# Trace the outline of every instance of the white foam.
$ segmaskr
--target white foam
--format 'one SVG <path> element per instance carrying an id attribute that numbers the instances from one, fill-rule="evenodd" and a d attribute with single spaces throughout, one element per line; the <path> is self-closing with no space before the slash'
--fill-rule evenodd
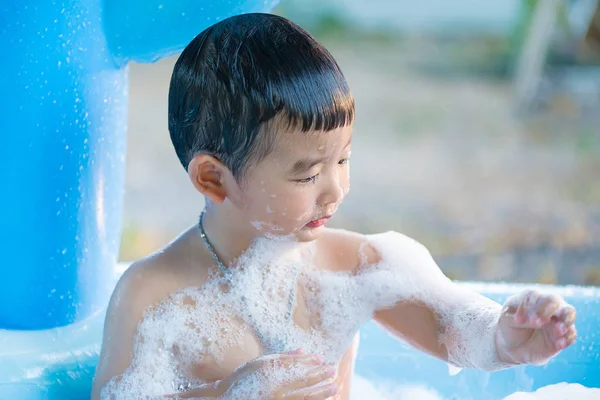
<path id="1" fill-rule="evenodd" d="M 419 385 L 399 385 L 391 383 L 386 384 L 382 383 L 375 384 L 375 383 L 359 376 L 354 376 L 352 383 L 352 391 L 350 400 L 436 400 L 444 400 L 435 390 Z"/>
<path id="2" fill-rule="evenodd" d="M 352 387 L 351 400 L 362 400 L 366 399 L 373 400 L 446 400 L 440 395 L 433 389 L 420 385 L 399 385 L 391 383 L 373 382 L 359 376 L 355 376 L 353 380 Z M 543 387 L 534 392 L 529 393 L 523 392 L 517 392 L 504 398 L 504 400 L 594 400 L 600 399 L 600 388 L 588 388 L 578 384 L 566 383 L 565 382 Z"/>
<path id="3" fill-rule="evenodd" d="M 101 398 L 136 399 L 171 393 L 186 388 L 193 388 L 205 383 L 193 376 L 191 372 L 192 367 L 202 362 L 203 358 L 213 358 L 218 363 L 222 360 L 224 349 L 241 347 L 243 338 L 254 335 L 254 329 L 260 332 L 266 354 L 293 350 L 301 346 L 312 353 L 333 354 L 329 347 L 319 345 L 327 342 L 313 329 L 304 330 L 287 324 L 288 299 L 303 267 L 312 257 L 312 245 L 302 246 L 285 238 L 274 238 L 258 240 L 251 248 L 240 257 L 229 278 L 212 276 L 206 284 L 199 288 L 187 288 L 171 295 L 167 300 L 146 312 L 136 334 L 132 364 L 122 377 L 114 378 L 103 389 Z M 251 399 L 248 393 L 258 393 L 257 389 L 261 384 L 266 390 L 296 376 L 297 372 L 293 368 L 276 373 L 270 370 L 267 380 L 264 374 L 252 374 L 234 388 L 227 398 Z M 337 361 L 343 352 L 338 351 L 331 359 Z"/>
<path id="4" fill-rule="evenodd" d="M 279 232 L 284 230 L 283 227 L 273 224 L 265 222 L 257 221 L 251 221 L 251 225 L 256 229 L 259 231 L 268 230 Z"/>
<path id="5" fill-rule="evenodd" d="M 211 357 L 218 363 L 223 360 L 225 349 L 238 348 L 258 331 L 263 346 L 262 355 L 302 348 L 307 352 L 323 355 L 327 363 L 336 364 L 351 344 L 361 324 L 371 319 L 376 310 L 392 306 L 400 301 L 418 301 L 431 307 L 436 312 L 445 333 L 439 338 L 448 348 L 450 362 L 457 367 L 473 367 L 492 369 L 498 367 L 491 333 L 501 306 L 480 295 L 459 290 L 443 275 L 426 249 L 415 241 L 401 234 L 392 232 L 368 237 L 368 243 L 363 246 L 363 266 L 357 273 L 329 272 L 314 266 L 315 243 L 300 244 L 285 237 L 270 236 L 256 241 L 229 270 L 231 274 L 228 280 L 215 274 L 201 287 L 187 288 L 171 295 L 167 300 L 146 312 L 135 339 L 132 364 L 122 377 L 113 379 L 105 387 L 102 394 L 103 399 L 131 400 L 171 393 L 179 389 L 195 387 L 205 383 L 192 374 L 192 367 Z M 249 376 L 235 388 L 240 397 L 249 400 L 261 384 L 266 390 L 294 377 L 297 371 L 291 370 Z M 295 285 L 306 304 L 307 316 L 311 326 L 305 329 L 288 323 L 289 297 Z M 377 258 L 371 261 L 373 251 Z"/>
<path id="6" fill-rule="evenodd" d="M 579 384 L 567 383 L 564 382 L 543 387 L 532 393 L 518 392 L 507 397 L 503 400 L 571 400 L 575 399 L 580 400 L 596 400 L 600 399 L 600 388 L 588 388 Z"/>

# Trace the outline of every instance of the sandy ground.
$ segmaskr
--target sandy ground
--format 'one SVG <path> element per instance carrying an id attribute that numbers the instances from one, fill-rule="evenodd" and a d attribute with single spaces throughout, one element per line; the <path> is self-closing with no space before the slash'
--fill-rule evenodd
<path id="1" fill-rule="evenodd" d="M 431 249 L 443 269 L 452 277 L 467 279 L 577 283 L 600 283 L 600 118 L 579 115 L 577 104 L 570 99 L 557 96 L 549 111 L 535 117 L 517 118 L 509 83 L 475 76 L 453 77 L 432 76 L 412 67 L 416 49 L 405 44 L 335 43 L 328 44 L 346 75 L 355 94 L 357 109 L 351 171 L 352 191 L 330 224 L 366 233 L 397 230 L 413 236 Z M 131 65 L 129 134 L 122 259 L 134 259 L 157 249 L 195 221 L 203 203 L 201 196 L 194 191 L 174 154 L 167 132 L 167 97 L 170 74 L 175 60 L 170 58 L 151 65 Z"/>

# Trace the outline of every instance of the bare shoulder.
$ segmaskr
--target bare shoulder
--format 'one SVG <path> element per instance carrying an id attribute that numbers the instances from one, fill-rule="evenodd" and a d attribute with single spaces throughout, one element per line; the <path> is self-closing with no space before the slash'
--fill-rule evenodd
<path id="1" fill-rule="evenodd" d="M 421 260 L 431 258 L 428 249 L 417 241 L 400 233 L 392 231 L 368 235 L 340 229 L 327 229 L 319 240 L 317 247 L 321 259 L 326 260 L 329 265 L 335 265 L 335 270 L 354 272 L 365 266 L 375 265 L 381 262 L 384 257 L 389 260 L 390 258 L 400 262 L 406 259 L 417 259 Z"/>
<path id="2" fill-rule="evenodd" d="M 318 240 L 317 246 L 318 256 L 329 269 L 339 271 L 353 272 L 367 264 L 376 264 L 380 259 L 378 252 L 371 245 L 368 236 L 360 233 L 339 229 L 330 229 L 328 228 Z"/>
<path id="3" fill-rule="evenodd" d="M 142 311 L 151 305 L 160 302 L 172 293 L 191 286 L 201 286 L 208 278 L 208 267 L 210 263 L 204 253 L 194 241 L 194 234 L 191 230 L 186 232 L 161 250 L 132 264 L 124 273 L 117 284 L 113 296 L 117 300 L 115 303 L 125 300 L 129 303 L 127 309 Z"/>
<path id="4" fill-rule="evenodd" d="M 208 279 L 208 271 L 203 254 L 196 254 L 198 246 L 193 246 L 191 230 L 179 237 L 162 250 L 132 264 L 120 278 L 112 294 L 107 311 L 104 328 L 102 347 L 93 387 L 92 399 L 98 399 L 100 390 L 108 380 L 123 373 L 131 362 L 133 346 L 138 326 L 147 310 L 167 299 L 169 295 L 187 287 L 202 285 Z"/>

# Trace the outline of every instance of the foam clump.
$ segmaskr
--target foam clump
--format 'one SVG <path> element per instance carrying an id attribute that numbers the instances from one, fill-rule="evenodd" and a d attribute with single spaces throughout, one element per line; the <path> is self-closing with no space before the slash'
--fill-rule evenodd
<path id="1" fill-rule="evenodd" d="M 382 382 L 375 383 L 359 376 L 354 376 L 351 396 L 351 400 L 361 400 L 365 399 L 374 400 L 446 400 L 433 389 L 417 385 L 397 385 L 381 383 Z M 535 392 L 516 392 L 504 398 L 504 400 L 594 400 L 600 399 L 600 388 L 588 388 L 579 384 L 575 384 L 562 382 L 557 384 L 545 386 L 539 389 Z"/>
<path id="2" fill-rule="evenodd" d="M 580 400 L 595 400 L 600 399 L 600 388 L 588 388 L 580 384 L 576 384 L 563 382 L 557 384 L 545 386 L 532 393 L 520 392 L 512 394 L 503 400 L 571 400 L 575 399 Z"/>
<path id="3" fill-rule="evenodd" d="M 386 385 L 382 383 L 376 384 L 360 376 L 353 376 L 352 391 L 350 400 L 434 400 L 444 400 L 435 390 L 417 385 Z"/>

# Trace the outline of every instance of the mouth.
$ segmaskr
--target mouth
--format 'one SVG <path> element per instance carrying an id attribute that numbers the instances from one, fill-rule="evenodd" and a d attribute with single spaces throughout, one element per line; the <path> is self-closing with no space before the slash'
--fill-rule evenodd
<path id="1" fill-rule="evenodd" d="M 332 215 L 330 215 L 311 221 L 304 226 L 311 228 L 316 228 L 325 225 L 327 221 L 331 218 Z"/>

